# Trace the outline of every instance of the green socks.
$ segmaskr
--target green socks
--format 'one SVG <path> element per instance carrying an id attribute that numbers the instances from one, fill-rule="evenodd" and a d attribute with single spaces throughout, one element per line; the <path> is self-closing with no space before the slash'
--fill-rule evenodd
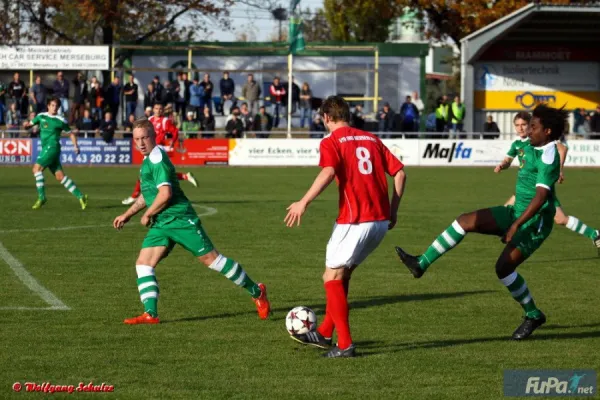
<path id="1" fill-rule="evenodd" d="M 136 265 L 136 270 L 138 278 L 137 281 L 138 288 L 141 300 L 144 306 L 144 310 L 153 317 L 158 317 L 158 311 L 157 306 L 159 290 L 155 274 L 154 268 L 146 265 Z"/>
<path id="2" fill-rule="evenodd" d="M 424 254 L 419 257 L 419 262 L 422 269 L 425 270 L 434 262 L 445 253 L 459 244 L 467 233 L 464 230 L 457 221 L 454 221 L 451 226 L 446 229 L 432 244 L 426 251 Z"/>
<path id="3" fill-rule="evenodd" d="M 524 278 L 516 272 L 514 272 L 500 280 L 507 288 L 510 292 L 512 296 L 523 308 L 527 317 L 534 318 L 538 318 L 541 314 L 540 310 L 536 306 Z"/>
<path id="4" fill-rule="evenodd" d="M 242 266 L 235 261 L 220 254 L 209 267 L 211 269 L 218 272 L 237 285 L 247 290 L 253 298 L 257 298 L 261 296 L 261 291 L 257 284 L 251 280 L 242 267 Z"/>

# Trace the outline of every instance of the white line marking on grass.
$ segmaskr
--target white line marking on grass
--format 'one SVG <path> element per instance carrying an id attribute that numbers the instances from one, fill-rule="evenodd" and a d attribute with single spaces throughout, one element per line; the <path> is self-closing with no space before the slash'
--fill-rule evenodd
<path id="1" fill-rule="evenodd" d="M 0 307 L 0 310 L 27 310 L 25 311 L 34 310 L 65 310 L 64 308 L 56 307 L 18 307 L 14 306 L 16 307 Z"/>
<path id="2" fill-rule="evenodd" d="M 0 241 L 0 256 L 9 266 L 25 286 L 38 295 L 49 305 L 52 306 L 48 309 L 57 310 L 69 310 L 71 309 L 67 306 L 51 292 L 40 284 L 24 267 L 22 263 L 13 256 L 4 246 Z"/>

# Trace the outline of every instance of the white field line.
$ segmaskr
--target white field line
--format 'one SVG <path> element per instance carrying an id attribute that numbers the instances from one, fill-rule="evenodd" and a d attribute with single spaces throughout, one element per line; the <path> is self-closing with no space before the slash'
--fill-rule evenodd
<path id="1" fill-rule="evenodd" d="M 50 307 L 45 309 L 60 310 L 70 310 L 70 308 L 66 305 L 51 292 L 40 284 L 25 268 L 22 263 L 13 256 L 4 246 L 0 241 L 0 257 L 6 262 L 23 284 L 45 301 Z"/>

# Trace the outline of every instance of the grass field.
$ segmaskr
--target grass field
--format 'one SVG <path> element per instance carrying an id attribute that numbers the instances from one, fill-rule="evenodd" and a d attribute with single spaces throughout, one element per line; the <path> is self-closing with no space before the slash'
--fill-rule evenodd
<path id="1" fill-rule="evenodd" d="M 393 246 L 400 243 L 407 251 L 420 252 L 462 212 L 503 203 L 513 190 L 516 169 L 497 176 L 489 169 L 433 168 L 407 168 L 407 189 L 396 227 L 355 275 L 350 290 L 352 332 L 360 357 L 344 360 L 320 359 L 321 351 L 301 347 L 289 339 L 283 323 L 287 310 L 298 305 L 310 306 L 321 319 L 324 309 L 324 292 L 321 280 L 326 245 L 337 210 L 337 191 L 331 187 L 311 206 L 300 229 L 284 228 L 285 208 L 304 193 L 318 170 L 309 168 L 208 168 L 195 170 L 202 188 L 181 185 L 202 214 L 218 211 L 201 219 L 218 250 L 242 263 L 251 277 L 267 284 L 274 311 L 271 321 L 259 321 L 250 296 L 227 280 L 204 267 L 182 249 L 177 249 L 158 267 L 161 324 L 153 326 L 124 326 L 122 320 L 142 312 L 136 287 L 134 263 L 145 232 L 137 217 L 120 233 L 111 228 L 112 219 L 124 210 L 119 201 L 131 192 L 137 168 L 67 168 L 68 174 L 90 198 L 90 207 L 82 213 L 76 200 L 47 174 L 49 204 L 37 212 L 30 209 L 36 197 L 34 180 L 29 168 L 1 168 L 0 173 L 0 242 L 35 279 L 70 310 L 47 310 L 48 304 L 23 284 L 6 262 L 0 261 L 0 384 L 0 398 L 27 396 L 12 391 L 13 382 L 50 382 L 54 384 L 105 383 L 115 386 L 114 393 L 97 396 L 125 399 L 264 398 L 461 399 L 494 399 L 503 397 L 503 369 L 586 368 L 600 370 L 600 319 L 598 304 L 600 260 L 590 240 L 556 225 L 547 243 L 520 269 L 541 309 L 547 314 L 549 322 L 524 343 L 507 340 L 520 322 L 522 310 L 496 278 L 493 265 L 503 246 L 497 238 L 471 235 L 430 269 L 423 279 L 415 280 L 396 258 Z M 598 170 L 569 170 L 558 192 L 564 208 L 591 226 L 600 227 L 600 208 L 598 204 Z"/>

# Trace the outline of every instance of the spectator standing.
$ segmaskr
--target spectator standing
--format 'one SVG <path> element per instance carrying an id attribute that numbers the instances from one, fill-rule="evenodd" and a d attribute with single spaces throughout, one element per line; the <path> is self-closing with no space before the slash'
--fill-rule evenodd
<path id="1" fill-rule="evenodd" d="M 364 130 L 365 120 L 364 121 L 363 105 L 358 103 L 355 107 L 354 111 L 351 116 L 351 126 L 358 129 L 363 130 Z"/>
<path id="2" fill-rule="evenodd" d="M 184 89 L 184 107 L 182 111 L 182 116 L 185 112 L 190 101 L 190 88 L 192 83 L 188 78 L 188 74 L 186 73 L 182 73 L 182 81 Z"/>
<path id="3" fill-rule="evenodd" d="M 9 137 L 17 137 L 19 133 L 14 133 L 19 131 L 21 127 L 22 121 L 21 113 L 17 106 L 16 102 L 11 103 L 8 111 L 6 114 L 6 127 L 9 132 Z"/>
<path id="4" fill-rule="evenodd" d="M 60 105 L 59 115 L 63 115 L 67 120 L 69 109 L 69 94 L 70 86 L 68 80 L 64 79 L 64 75 L 62 71 L 57 72 L 57 78 L 53 85 L 53 96 L 58 98 L 60 101 L 61 107 Z"/>
<path id="5" fill-rule="evenodd" d="M 280 119 L 280 114 L 284 114 L 284 103 L 283 103 L 286 93 L 285 87 L 281 83 L 279 77 L 275 77 L 270 87 L 271 102 L 273 105 L 273 110 L 274 118 L 273 125 L 276 129 L 279 125 Z"/>
<path id="6" fill-rule="evenodd" d="M 301 116 L 301 120 L 300 122 L 301 128 L 304 128 L 305 122 L 311 121 L 312 107 L 312 91 L 308 83 L 304 82 L 301 90 L 299 96 L 299 100 Z"/>
<path id="7" fill-rule="evenodd" d="M 419 111 L 415 104 L 413 104 L 411 96 L 406 96 L 405 102 L 402 105 L 400 109 L 401 127 L 401 132 L 418 132 L 419 128 L 418 120 L 420 120 L 419 115 Z"/>
<path id="8" fill-rule="evenodd" d="M 9 83 L 8 88 L 8 93 L 10 98 L 12 102 L 16 103 L 17 109 L 21 115 L 26 115 L 28 111 L 27 90 L 24 82 L 20 78 L 19 72 L 13 75 L 13 80 Z"/>
<path id="9" fill-rule="evenodd" d="M 484 133 L 500 133 L 497 123 L 493 121 L 493 118 L 490 114 L 488 117 L 487 115 L 487 120 L 483 128 Z M 499 135 L 485 135 L 484 138 L 492 138 L 499 137 Z"/>
<path id="10" fill-rule="evenodd" d="M 128 120 L 130 115 L 136 115 L 136 111 L 138 100 L 138 86 L 135 82 L 135 78 L 132 73 L 129 77 L 129 82 L 124 86 L 123 91 L 125 96 L 126 110 L 126 117 Z"/>
<path id="11" fill-rule="evenodd" d="M 201 122 L 201 130 L 204 132 L 215 132 L 215 119 L 209 107 L 205 106 L 203 110 L 203 114 Z M 201 138 L 210 138 L 215 135 L 209 134 L 203 134 Z"/>
<path id="12" fill-rule="evenodd" d="M 596 110 L 594 114 L 591 119 L 591 128 L 592 132 L 599 134 L 600 134 L 600 105 L 597 105 Z"/>
<path id="13" fill-rule="evenodd" d="M 103 139 L 106 143 L 111 143 L 113 139 L 116 128 L 116 123 L 113 116 L 112 116 L 111 112 L 106 112 L 104 118 L 96 131 L 97 134 L 100 134 Z"/>
<path id="14" fill-rule="evenodd" d="M 148 108 L 152 109 L 156 103 L 160 103 L 160 101 L 157 97 L 157 92 L 156 94 L 154 83 L 150 83 L 147 87 L 147 90 L 144 96 L 144 109 Z"/>
<path id="15" fill-rule="evenodd" d="M 317 113 L 315 117 L 311 123 L 310 130 L 310 137 L 316 139 L 324 137 L 326 133 L 326 128 L 322 119 L 321 115 Z"/>
<path id="16" fill-rule="evenodd" d="M 154 76 L 153 81 L 152 81 L 156 98 L 156 101 L 162 103 L 160 104 L 165 104 L 163 103 L 164 91 L 164 86 L 161 84 L 160 79 L 158 75 Z"/>
<path id="17" fill-rule="evenodd" d="M 205 74 L 203 78 L 203 81 L 199 84 L 203 87 L 204 91 L 203 102 L 200 107 L 208 107 L 211 115 L 212 115 L 212 94 L 214 87 L 213 83 L 210 80 L 210 76 L 209 74 Z"/>
<path id="18" fill-rule="evenodd" d="M 585 124 L 587 116 L 587 112 L 584 108 L 580 108 L 579 110 L 578 108 L 578 116 L 575 121 L 577 122 L 575 122 L 577 126 L 576 130 L 575 130 L 577 135 L 585 137 L 586 135 L 586 129 Z"/>
<path id="19" fill-rule="evenodd" d="M 73 97 L 73 105 L 72 110 L 70 116 L 70 124 L 73 125 L 75 121 L 81 117 L 85 108 L 85 102 L 88 95 L 88 89 L 86 80 L 82 73 L 77 73 L 76 77 L 73 81 L 74 92 Z"/>
<path id="20" fill-rule="evenodd" d="M 6 109 L 6 96 L 7 88 L 4 82 L 0 81 L 0 125 L 4 125 L 5 119 L 4 117 Z"/>
<path id="21" fill-rule="evenodd" d="M 300 99 L 300 93 L 301 91 L 299 86 L 295 83 L 294 78 L 293 76 L 292 78 L 291 92 L 292 98 L 292 110 L 291 112 L 292 114 L 296 112 Z M 284 96 L 283 102 L 287 107 L 288 101 L 288 100 L 287 96 Z M 284 87 L 288 87 L 288 82 L 284 83 Z"/>
<path id="22" fill-rule="evenodd" d="M 419 116 L 423 115 L 423 114 L 425 110 L 425 106 L 422 100 L 421 100 L 417 91 L 412 92 L 412 102 L 416 107 L 419 113 Z"/>
<path id="23" fill-rule="evenodd" d="M 185 86 L 185 82 L 183 78 L 183 73 L 178 71 L 177 76 L 177 80 L 172 82 L 174 95 L 175 111 L 180 116 L 183 109 L 184 111 L 186 102 L 185 95 L 186 88 Z"/>
<path id="24" fill-rule="evenodd" d="M 107 89 L 106 94 L 106 98 L 112 119 L 116 121 L 117 115 L 119 109 L 121 97 L 122 87 L 119 77 L 115 76 L 113 80 Z"/>
<path id="25" fill-rule="evenodd" d="M 573 128 L 573 133 L 577 134 L 580 133 L 580 127 L 582 126 L 585 119 L 585 110 L 583 109 L 575 108 L 573 112 L 574 121 Z"/>
<path id="26" fill-rule="evenodd" d="M 30 92 L 31 99 L 34 106 L 34 111 L 38 114 L 46 111 L 47 88 L 45 86 L 42 82 L 40 75 L 36 76 L 34 85 L 31 87 Z"/>
<path id="27" fill-rule="evenodd" d="M 40 129 L 41 129 L 39 124 L 34 124 L 36 125 L 33 125 L 29 128 L 30 132 L 30 137 L 33 138 L 38 138 L 40 133 Z M 30 122 L 31 123 L 36 116 L 36 112 L 31 112 L 29 113 L 28 122 Z"/>
<path id="28" fill-rule="evenodd" d="M 204 94 L 204 89 L 199 83 L 198 78 L 194 78 L 193 82 L 189 89 L 190 97 L 188 111 L 192 111 L 195 115 L 196 120 L 199 121 L 202 119 L 203 102 L 202 98 Z"/>
<path id="29" fill-rule="evenodd" d="M 85 109 L 82 115 L 76 122 L 76 128 L 83 134 L 87 133 L 89 134 L 96 130 L 98 124 L 96 120 L 94 120 L 89 110 Z"/>
<path id="30" fill-rule="evenodd" d="M 457 135 L 457 133 L 463 131 L 463 124 L 466 113 L 465 105 L 460 101 L 460 96 L 455 96 L 454 101 L 450 109 L 451 113 L 451 132 Z"/>
<path id="31" fill-rule="evenodd" d="M 378 111 L 377 118 L 378 122 L 379 132 L 393 132 L 395 128 L 394 124 L 395 114 L 390 107 L 389 103 L 385 103 L 382 110 Z M 382 135 L 381 138 L 387 138 L 392 137 L 389 135 Z"/>
<path id="32" fill-rule="evenodd" d="M 262 105 L 259 109 L 259 112 L 254 119 L 254 130 L 258 132 L 263 132 L 261 133 L 257 133 L 256 136 L 258 138 L 268 138 L 270 133 L 264 133 L 272 131 L 273 124 L 273 117 L 266 112 L 266 107 Z"/>
<path id="33" fill-rule="evenodd" d="M 91 105 L 91 117 L 97 121 L 101 120 L 103 116 L 104 96 L 103 89 L 95 75 L 91 79 L 89 92 L 88 97 L 89 101 Z"/>
<path id="34" fill-rule="evenodd" d="M 228 121 L 226 126 L 227 138 L 241 138 L 243 134 L 244 130 L 244 126 L 243 121 L 239 118 L 240 114 L 240 110 L 238 108 L 234 108 L 231 114 L 232 116 L 231 120 Z"/>
<path id="35" fill-rule="evenodd" d="M 223 78 L 220 80 L 221 102 L 222 107 L 221 112 L 222 115 L 229 115 L 231 110 L 235 105 L 235 100 L 234 96 L 235 88 L 235 84 L 233 80 L 229 76 L 229 74 L 226 70 L 223 74 Z"/>
<path id="36" fill-rule="evenodd" d="M 449 112 L 449 107 L 444 99 L 447 99 L 446 95 L 438 99 L 436 111 L 435 110 L 436 116 L 436 128 L 437 132 L 444 132 L 448 124 Z"/>
<path id="37" fill-rule="evenodd" d="M 195 112 L 191 110 L 187 112 L 187 116 L 186 120 L 182 123 L 182 127 L 181 131 L 186 137 L 193 138 L 197 138 L 197 132 L 200 131 L 200 124 L 195 116 Z"/>
<path id="38" fill-rule="evenodd" d="M 162 102 L 166 110 L 167 107 L 173 108 L 173 106 L 176 100 L 177 92 L 176 94 L 175 89 L 172 85 L 169 80 L 165 81 L 164 86 L 162 97 Z M 173 111 L 172 109 L 171 112 Z"/>
<path id="39" fill-rule="evenodd" d="M 258 108 L 259 100 L 261 93 L 261 88 L 255 80 L 253 74 L 248 74 L 247 81 L 244 85 L 242 89 L 242 97 L 244 97 L 247 102 L 249 106 L 249 111 L 253 116 L 258 112 Z"/>

